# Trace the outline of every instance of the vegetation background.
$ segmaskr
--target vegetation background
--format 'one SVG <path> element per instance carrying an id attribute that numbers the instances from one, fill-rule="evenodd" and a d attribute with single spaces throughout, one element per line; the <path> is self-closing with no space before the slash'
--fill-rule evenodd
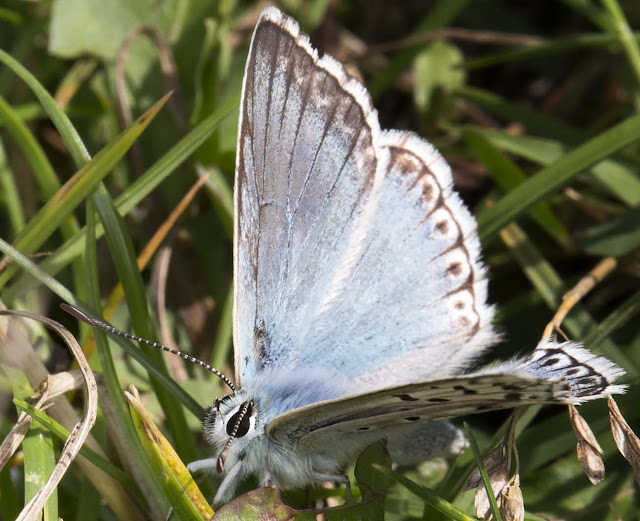
<path id="1" fill-rule="evenodd" d="M 140 390 L 143 404 L 185 462 L 211 455 L 199 436 L 201 411 L 224 392 L 218 380 L 201 369 L 121 341 L 117 345 L 98 333 L 96 349 L 88 330 L 58 308 L 60 301 L 81 302 L 123 329 L 181 348 L 231 374 L 232 189 L 239 93 L 251 31 L 265 3 L 199 0 L 3 0 L 0 7 L 0 250 L 13 260 L 0 272 L 0 298 L 7 307 L 34 311 L 62 322 L 81 339 L 92 368 L 103 373 L 111 407 L 102 404 L 93 434 L 96 466 L 73 464 L 44 510 L 46 519 L 162 519 L 171 503 L 181 519 L 208 517 L 206 511 L 180 506 L 185 477 L 167 490 L 155 476 L 120 389 L 133 382 Z M 638 374 L 640 370 L 640 174 L 640 33 L 640 4 L 634 1 L 547 0 L 543 1 L 457 0 L 412 1 L 286 0 L 277 5 L 297 19 L 316 47 L 340 59 L 369 88 L 384 128 L 412 129 L 436 145 L 452 166 L 457 188 L 476 215 L 504 342 L 491 353 L 495 359 L 533 348 L 566 292 L 605 257 L 616 269 L 570 312 L 563 332 L 625 368 L 630 391 L 618 402 L 632 427 L 640 425 Z M 603 400 L 580 408 L 604 448 L 607 479 L 592 487 L 575 457 L 575 441 L 565 408 L 526 408 L 518 427 L 519 469 L 527 519 L 637 520 L 638 487 L 631 468 L 615 448 Z M 470 450 L 451 464 L 438 460 L 383 478 L 374 465 L 387 461 L 378 447 L 361 460 L 358 478 L 364 504 L 326 514 L 333 519 L 444 519 L 443 509 L 456 520 L 473 514 L 473 492 L 460 492 L 474 461 Z M 45 481 L 62 447 L 58 427 L 42 413 L 18 451 L 0 473 L 0 517 L 11 521 Z M 44 374 L 32 359 L 2 366 L 0 373 L 0 432 L 6 437 L 28 397 Z M 52 374 L 74 366 L 59 339 L 30 321 L 23 336 Z M 500 438 L 508 413 L 469 418 L 482 452 L 488 452 Z M 250 515 L 257 519 L 311 518 L 282 507 L 270 493 L 255 493 L 240 500 L 262 505 Z M 193 184 L 203 176 L 207 182 L 166 237 L 154 236 Z M 241 504 L 219 511 L 220 519 L 251 518 Z M 164 452 L 158 459 L 160 472 L 174 472 L 178 464 Z M 84 405 L 82 392 L 61 397 L 79 413 Z M 311 500 L 344 495 L 340 490 L 312 490 Z M 157 253 L 138 271 L 136 258 L 146 247 Z M 305 494 L 287 494 L 287 503 L 306 508 Z M 155 103 L 170 90 L 174 93 L 161 109 Z M 17 347 L 4 343 L 4 362 Z M 216 484 L 201 486 L 208 498 Z M 425 487 L 453 506 L 444 506 Z"/>

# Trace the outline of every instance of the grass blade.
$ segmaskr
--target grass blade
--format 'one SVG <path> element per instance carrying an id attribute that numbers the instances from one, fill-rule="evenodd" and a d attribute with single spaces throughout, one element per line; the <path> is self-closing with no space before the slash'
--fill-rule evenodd
<path id="1" fill-rule="evenodd" d="M 610 129 L 564 156 L 554 164 L 541 170 L 534 176 L 510 192 L 498 201 L 494 206 L 483 211 L 477 218 L 480 238 L 486 243 L 494 239 L 501 228 L 516 218 L 546 195 L 564 186 L 574 177 L 590 166 L 618 150 L 640 138 L 640 116 L 634 116 Z"/>

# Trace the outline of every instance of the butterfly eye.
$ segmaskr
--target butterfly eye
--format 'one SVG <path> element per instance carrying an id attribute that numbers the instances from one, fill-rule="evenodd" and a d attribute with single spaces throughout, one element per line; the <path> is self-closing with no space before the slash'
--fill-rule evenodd
<path id="1" fill-rule="evenodd" d="M 250 419 L 252 412 L 252 407 L 249 402 L 248 407 L 239 424 L 235 436 L 236 438 L 240 438 L 247 434 L 250 426 Z M 231 436 L 235 426 L 238 419 L 242 413 L 242 408 L 232 415 L 227 424 L 226 429 L 228 435 Z"/>

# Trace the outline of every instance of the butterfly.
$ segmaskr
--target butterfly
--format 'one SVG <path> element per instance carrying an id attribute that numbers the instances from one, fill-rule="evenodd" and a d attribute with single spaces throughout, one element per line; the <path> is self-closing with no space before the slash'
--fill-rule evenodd
<path id="1" fill-rule="evenodd" d="M 487 273 L 481 262 L 476 222 L 455 191 L 449 166 L 432 145 L 411 132 L 381 130 L 369 93 L 333 57 L 319 55 L 293 19 L 272 6 L 263 11 L 254 31 L 244 75 L 238 133 L 235 185 L 234 262 L 234 349 L 235 385 L 213 368 L 179 352 L 221 376 L 233 390 L 206 411 L 203 437 L 218 449 L 218 458 L 203 461 L 201 467 L 215 465 L 223 477 L 214 502 L 229 499 L 240 481 L 252 475 L 265 485 L 304 487 L 328 481 L 345 482 L 344 470 L 366 446 L 385 438 L 393 460 L 402 464 L 459 452 L 467 442 L 448 418 L 535 403 L 578 403 L 625 391 L 615 380 L 624 373 L 618 366 L 573 342 L 542 341 L 531 354 L 494 367 L 468 372 L 474 361 L 499 339 L 492 326 L 494 308 L 487 303 Z"/>

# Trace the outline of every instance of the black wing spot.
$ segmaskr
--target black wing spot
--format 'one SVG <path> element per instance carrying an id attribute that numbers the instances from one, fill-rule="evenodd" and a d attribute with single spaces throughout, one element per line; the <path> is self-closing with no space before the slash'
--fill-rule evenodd
<path id="1" fill-rule="evenodd" d="M 559 358 L 555 357 L 551 358 L 550 358 L 542 363 L 541 365 L 540 363 L 540 367 L 545 367 L 555 365 L 560 361 Z"/>
<path id="2" fill-rule="evenodd" d="M 468 395 L 473 395 L 478 394 L 478 392 L 474 390 L 470 389 L 465 389 L 463 393 L 463 394 Z"/>
<path id="3" fill-rule="evenodd" d="M 443 220 L 436 223 L 435 228 L 436 229 L 438 233 L 445 234 L 448 232 L 449 224 L 446 220 Z"/>
<path id="4" fill-rule="evenodd" d="M 440 398 L 432 398 L 427 400 L 430 402 L 435 403 L 446 403 L 450 401 L 450 399 Z"/>
<path id="5" fill-rule="evenodd" d="M 476 407 L 477 412 L 478 411 L 485 411 L 490 409 L 491 407 L 488 405 L 480 405 Z"/>
<path id="6" fill-rule="evenodd" d="M 405 420 L 410 421 L 416 421 L 420 420 L 420 417 L 416 416 L 409 416 L 411 417 L 406 417 Z"/>
<path id="7" fill-rule="evenodd" d="M 394 397 L 396 397 L 403 401 L 419 401 L 419 399 L 411 396 L 407 394 L 401 394 L 399 395 L 394 395 Z"/>
<path id="8" fill-rule="evenodd" d="M 505 399 L 509 401 L 521 401 L 522 399 L 522 393 L 517 393 L 513 392 L 515 393 L 509 393 L 505 395 Z"/>
<path id="9" fill-rule="evenodd" d="M 511 384 L 507 384 L 502 386 L 502 389 L 506 391 L 521 391 L 524 389 L 520 386 Z"/>
<path id="10" fill-rule="evenodd" d="M 356 430 L 360 431 L 366 431 L 370 429 L 370 427 L 366 426 L 362 427 L 361 427 Z"/>
<path id="11" fill-rule="evenodd" d="M 462 272 L 462 267 L 460 262 L 453 262 L 447 267 L 446 272 L 449 275 L 455 276 L 459 276 Z"/>

